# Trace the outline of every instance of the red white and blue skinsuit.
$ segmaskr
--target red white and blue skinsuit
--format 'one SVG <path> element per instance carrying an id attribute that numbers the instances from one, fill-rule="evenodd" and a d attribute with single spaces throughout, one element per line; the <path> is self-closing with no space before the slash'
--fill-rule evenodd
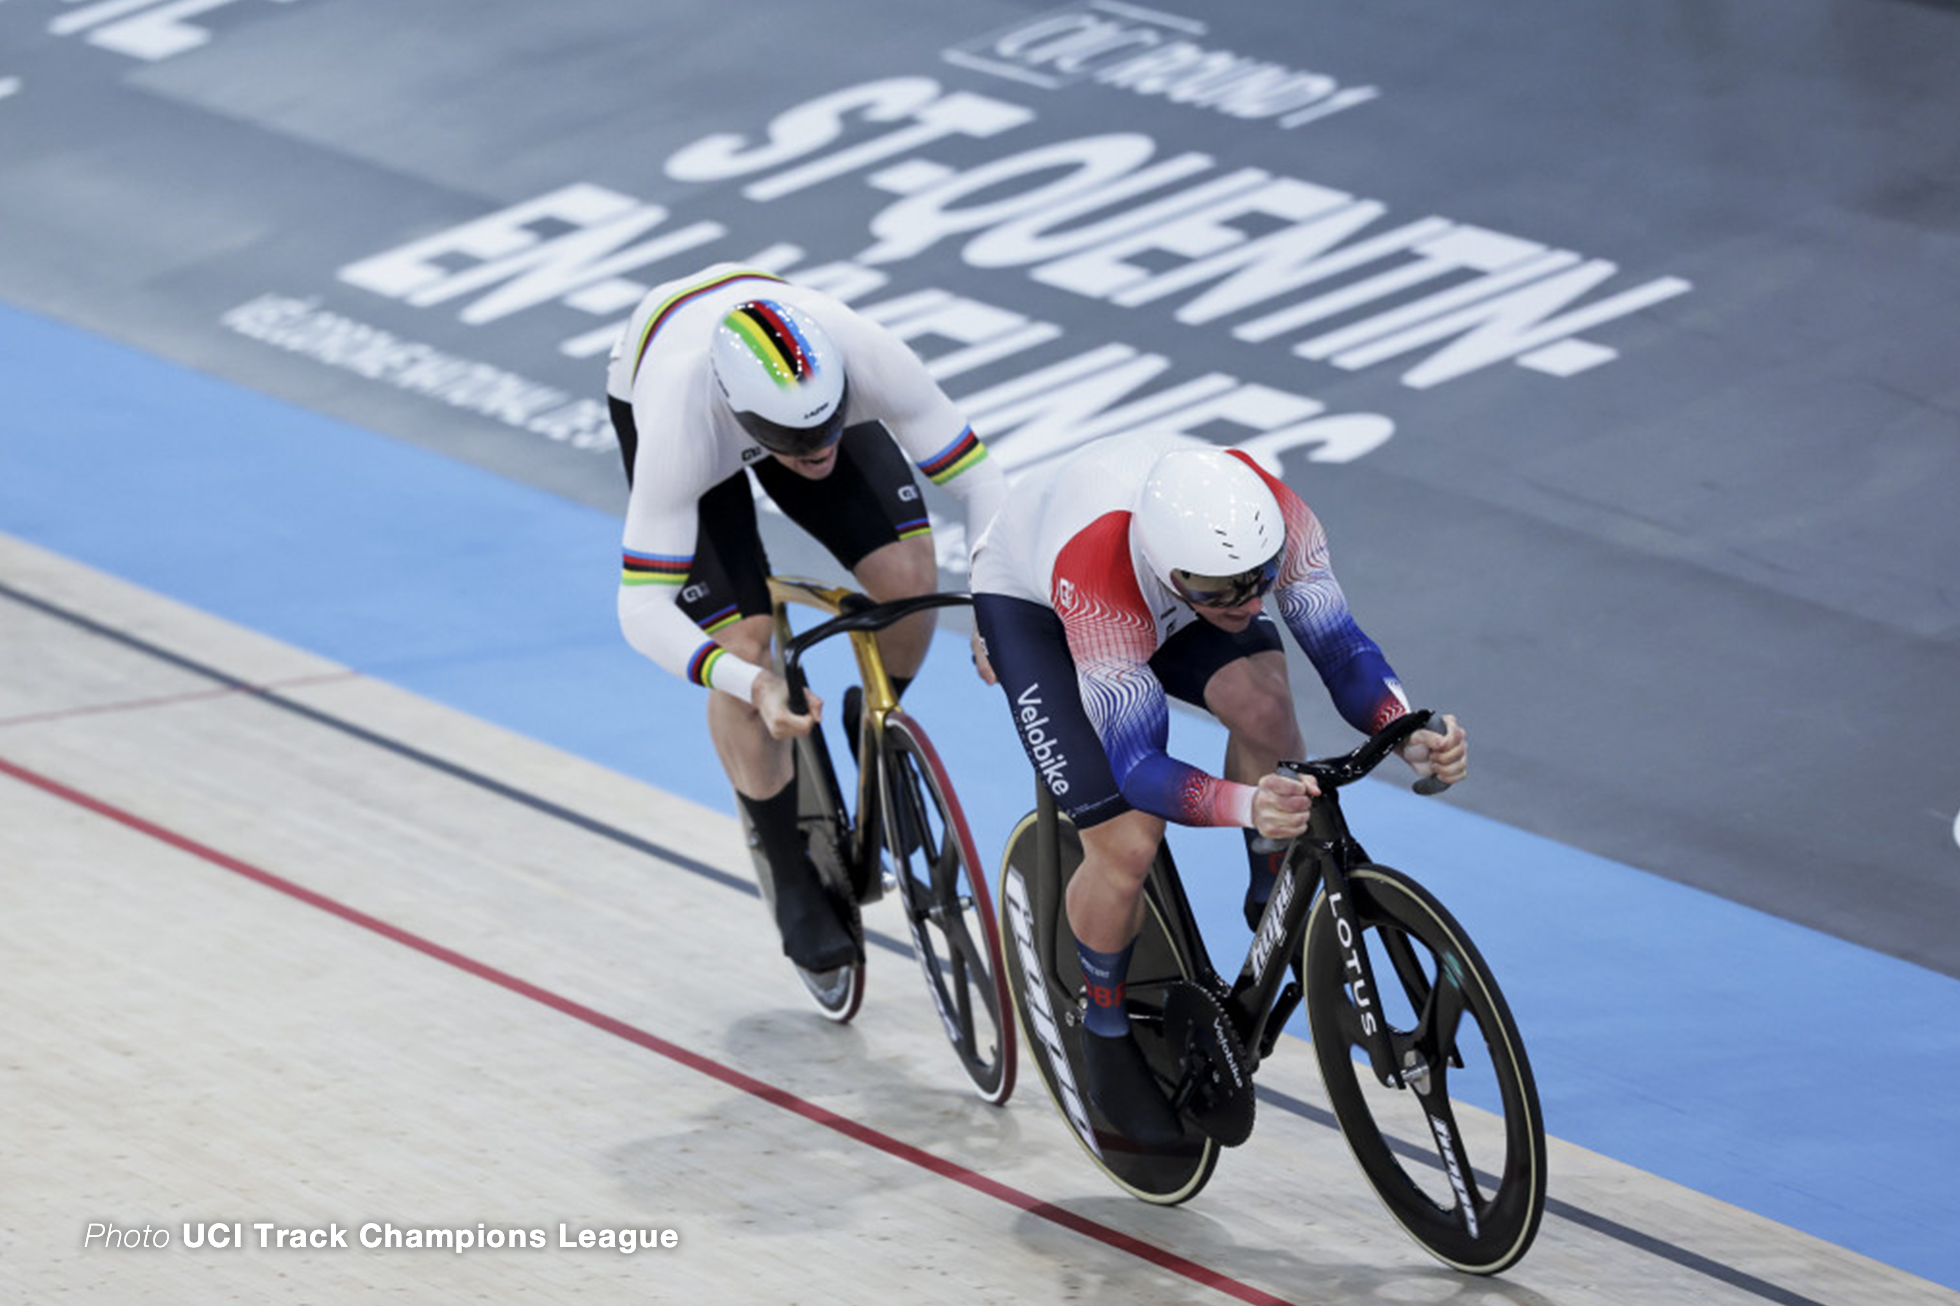
<path id="1" fill-rule="evenodd" d="M 972 586 L 982 605 L 982 629 L 997 670 L 1011 667 L 1019 676 L 1001 676 L 1032 761 L 1037 751 L 1024 722 L 1041 721 L 1046 734 L 1060 721 L 1066 746 L 1081 750 L 1090 744 L 1066 739 L 1067 721 L 1055 667 L 1039 685 L 1041 664 L 995 644 L 1026 639 L 1033 626 L 984 618 L 1013 607 L 988 601 L 990 595 L 1046 606 L 1059 618 L 1081 708 L 1099 743 L 1121 803 L 1099 806 L 1091 775 L 1063 776 L 1064 809 L 1085 808 L 1089 825 L 1129 806 L 1186 825 L 1251 827 L 1252 787 L 1220 778 L 1168 755 L 1168 695 L 1151 661 L 1201 617 L 1153 573 L 1130 536 L 1131 509 L 1158 453 L 1191 441 L 1168 437 L 1118 437 L 1099 441 L 1019 479 L 976 552 Z M 1303 500 L 1244 454 L 1238 454 L 1264 479 L 1280 505 L 1287 533 L 1277 583 L 1268 601 L 1317 669 L 1342 717 L 1359 730 L 1370 733 L 1409 710 L 1400 685 L 1378 646 L 1358 627 L 1328 562 L 1327 540 L 1320 522 Z M 1057 777 L 1052 747 L 1036 763 L 1053 791 Z"/>

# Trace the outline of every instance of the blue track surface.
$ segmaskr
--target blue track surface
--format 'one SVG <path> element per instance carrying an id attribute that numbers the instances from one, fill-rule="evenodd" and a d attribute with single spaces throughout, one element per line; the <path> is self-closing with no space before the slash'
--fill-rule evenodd
<path id="1" fill-rule="evenodd" d="M 719 809 L 731 806 L 708 749 L 699 692 L 643 662 L 623 644 L 612 617 L 619 527 L 610 516 L 0 306 L 0 385 L 9 413 L 0 431 L 0 529 L 213 613 Z M 1950 1169 L 1960 1153 L 1960 982 L 1379 783 L 1367 783 L 1348 806 L 1375 856 L 1416 870 L 1462 918 L 1502 978 L 1532 1052 L 1552 1133 L 1899 1267 L 1960 1289 Z M 908 701 L 946 754 L 986 857 L 1029 801 L 1029 779 L 999 704 L 970 677 L 963 648 L 946 645 Z M 1177 843 L 1187 868 L 1224 851 L 1218 875 L 1191 874 L 1193 892 L 1223 951 L 1240 945 L 1241 858 L 1230 835 L 1184 832 Z M 1179 720 L 1177 748 L 1198 760 L 1217 756 L 1221 740 L 1197 721 Z"/>

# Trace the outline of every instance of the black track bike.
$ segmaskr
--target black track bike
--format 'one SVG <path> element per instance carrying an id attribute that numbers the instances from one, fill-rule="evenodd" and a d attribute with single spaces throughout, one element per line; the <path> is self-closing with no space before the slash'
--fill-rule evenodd
<path id="1" fill-rule="evenodd" d="M 877 642 L 876 633 L 918 611 L 972 602 L 966 593 L 936 593 L 878 604 L 858 592 L 797 578 L 771 577 L 776 663 L 789 686 L 792 710 L 808 711 L 802 657 L 812 647 L 839 634 L 849 635 L 856 661 L 862 706 L 857 720 L 841 722 L 855 733 L 855 755 L 860 764 L 854 804 L 845 799 L 822 727 L 793 742 L 800 825 L 823 884 L 848 921 L 857 949 L 852 963 L 826 972 L 796 968 L 822 1015 L 846 1023 L 860 1008 L 865 984 L 865 925 L 861 907 L 895 893 L 945 1033 L 980 1097 L 993 1104 L 1005 1103 L 1015 1085 L 1016 1047 L 992 903 L 973 838 L 949 777 L 923 727 L 899 706 Z M 793 605 L 815 607 L 828 619 L 794 634 L 787 611 Z M 773 881 L 752 830 L 748 839 L 766 899 Z"/>
<path id="2" fill-rule="evenodd" d="M 1146 916 L 1129 971 L 1126 1000 L 1138 1042 L 1183 1122 L 1183 1138 L 1168 1148 L 1148 1149 L 1116 1132 L 1087 1098 L 1080 1051 L 1087 995 L 1063 904 L 1068 879 L 1082 859 L 1079 837 L 1044 788 L 1007 843 L 1000 884 L 1005 969 L 1030 1050 L 1048 1091 L 1084 1150 L 1116 1183 L 1144 1201 L 1172 1205 L 1198 1194 L 1215 1170 L 1220 1150 L 1246 1141 L 1255 1121 L 1253 1073 L 1278 1046 L 1286 1018 L 1305 1000 L 1318 1067 L 1341 1128 L 1361 1169 L 1395 1219 L 1424 1249 L 1459 1271 L 1490 1275 L 1516 1264 L 1534 1240 L 1546 1201 L 1546 1149 L 1540 1102 L 1517 1024 L 1489 968 L 1457 920 L 1412 877 L 1369 860 L 1341 814 L 1339 788 L 1361 778 L 1432 716 L 1420 711 L 1402 717 L 1346 757 L 1282 765 L 1320 782 L 1307 831 L 1292 842 L 1237 979 L 1227 984 L 1213 969 L 1167 846 L 1161 848 L 1146 883 Z M 1483 1100 L 1487 1110 L 1461 1104 L 1465 1095 Z M 1421 793 L 1444 787 L 1419 781 Z"/>

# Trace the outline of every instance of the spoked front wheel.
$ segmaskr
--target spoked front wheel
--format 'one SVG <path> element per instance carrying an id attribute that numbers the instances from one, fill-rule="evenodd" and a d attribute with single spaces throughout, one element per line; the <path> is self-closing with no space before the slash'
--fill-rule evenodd
<path id="1" fill-rule="evenodd" d="M 990 1104 L 1004 1104 L 1015 1086 L 1016 1050 L 992 902 L 967 822 L 935 749 L 916 722 L 896 709 L 885 718 L 883 755 L 887 854 L 897 875 L 912 942 L 947 1037 L 979 1095 Z"/>
<path id="2" fill-rule="evenodd" d="M 1516 1263 L 1528 1250 L 1540 1224 L 1546 1198 L 1546 1157 L 1543 1119 L 1532 1073 L 1515 1022 L 1491 972 L 1458 923 L 1426 890 L 1393 869 L 1365 864 L 1348 871 L 1348 886 L 1360 936 L 1346 939 L 1325 895 L 1313 905 L 1303 955 L 1307 1007 L 1321 1076 L 1352 1152 L 1389 1211 L 1413 1238 L 1441 1261 L 1463 1272 L 1492 1275 Z M 1364 1026 L 1385 1022 L 1402 1086 L 1382 1083 L 1365 1053 Z M 1377 991 L 1370 994 L 1352 981 L 1359 972 L 1351 952 L 1365 948 Z"/>

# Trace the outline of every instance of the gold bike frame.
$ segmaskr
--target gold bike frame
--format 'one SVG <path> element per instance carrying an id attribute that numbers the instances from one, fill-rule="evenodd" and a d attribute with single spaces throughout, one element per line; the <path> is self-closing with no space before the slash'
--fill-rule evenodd
<path id="1" fill-rule="evenodd" d="M 848 631 L 864 697 L 862 718 L 859 726 L 857 799 L 852 811 L 855 840 L 860 846 L 866 834 L 860 823 L 865 814 L 881 811 L 882 804 L 875 802 L 885 718 L 898 702 L 878 644 L 876 631 Z M 805 578 L 772 576 L 769 580 L 774 638 L 771 651 L 780 672 L 782 652 L 795 632 L 790 629 L 788 609 L 793 605 L 811 607 L 829 616 L 843 615 L 843 602 L 858 591 Z"/>

